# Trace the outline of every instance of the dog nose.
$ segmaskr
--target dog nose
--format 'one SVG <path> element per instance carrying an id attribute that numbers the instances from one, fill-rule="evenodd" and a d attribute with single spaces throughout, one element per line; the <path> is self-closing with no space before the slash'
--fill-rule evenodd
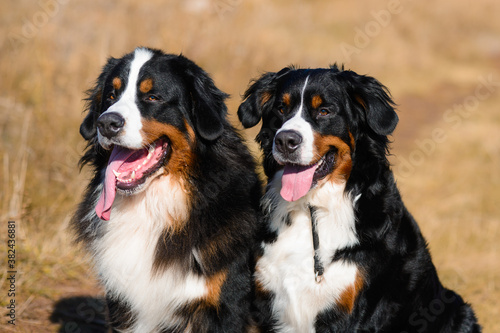
<path id="1" fill-rule="evenodd" d="M 97 126 L 99 130 L 100 134 L 108 138 L 115 137 L 123 128 L 125 120 L 121 115 L 115 112 L 105 113 L 100 116 L 97 121 Z"/>
<path id="2" fill-rule="evenodd" d="M 291 130 L 286 130 L 278 133 L 275 138 L 275 146 L 277 150 L 281 153 L 288 154 L 293 153 L 299 147 L 302 142 L 302 136 L 298 132 Z"/>

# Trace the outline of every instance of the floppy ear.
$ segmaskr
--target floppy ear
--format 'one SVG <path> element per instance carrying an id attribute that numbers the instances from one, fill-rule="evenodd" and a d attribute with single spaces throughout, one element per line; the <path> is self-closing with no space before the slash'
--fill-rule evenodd
<path id="1" fill-rule="evenodd" d="M 95 88 L 88 91 L 87 106 L 88 113 L 80 126 L 80 133 L 84 139 L 88 141 L 95 137 L 96 133 L 96 124 L 97 118 L 100 112 L 99 111 L 101 103 L 102 96 L 101 89 L 98 83 Z"/>
<path id="2" fill-rule="evenodd" d="M 112 68 L 117 64 L 119 60 L 114 58 L 109 58 L 107 63 L 104 67 L 96 82 L 94 87 L 86 92 L 87 95 L 86 102 L 87 100 L 86 109 L 88 113 L 82 123 L 80 127 L 80 133 L 84 139 L 88 141 L 95 137 L 97 133 L 96 124 L 97 119 L 101 113 L 102 97 L 102 92 L 104 85 L 106 79 Z"/>
<path id="3" fill-rule="evenodd" d="M 200 69 L 201 73 L 194 76 L 194 90 L 192 96 L 194 104 L 194 110 L 193 118 L 194 124 L 200 136 L 207 140 L 215 140 L 223 133 L 226 114 L 227 114 L 227 107 L 224 101 L 229 96 L 218 89 L 211 78 L 205 72 Z"/>
<path id="4" fill-rule="evenodd" d="M 207 73 L 193 62 L 182 56 L 179 56 L 179 60 L 183 62 L 187 61 L 187 66 L 184 62 L 185 71 L 190 77 L 192 86 L 192 90 L 191 94 L 193 103 L 192 118 L 195 128 L 199 135 L 203 138 L 210 141 L 217 139 L 223 133 L 226 122 L 227 108 L 225 100 L 229 95 L 223 92 L 216 87 L 213 81 Z"/>
<path id="5" fill-rule="evenodd" d="M 399 120 L 394 108 L 395 104 L 393 101 L 387 88 L 381 84 L 378 80 L 368 76 L 360 76 L 356 74 L 358 77 L 357 83 L 355 83 L 354 89 L 355 99 L 361 106 L 365 110 L 367 123 L 372 130 L 379 135 L 390 135 L 394 130 Z"/>
<path id="6" fill-rule="evenodd" d="M 240 121 L 245 128 L 249 128 L 255 126 L 260 120 L 265 110 L 272 107 L 276 86 L 276 79 L 287 73 L 292 69 L 287 67 L 278 72 L 279 73 L 269 72 L 264 74 L 258 79 L 253 82 L 243 95 L 243 102 L 239 107 L 237 113 Z"/>

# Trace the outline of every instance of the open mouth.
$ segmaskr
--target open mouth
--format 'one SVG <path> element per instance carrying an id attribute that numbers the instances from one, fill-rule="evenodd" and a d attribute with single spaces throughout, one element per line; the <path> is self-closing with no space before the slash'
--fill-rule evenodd
<path id="1" fill-rule="evenodd" d="M 154 174 L 162 166 L 165 161 L 167 154 L 168 143 L 162 138 L 152 143 L 149 147 L 138 150 L 131 150 L 126 148 L 115 146 L 111 156 L 114 157 L 114 161 L 110 156 L 110 160 L 108 167 L 116 178 L 116 188 L 121 190 L 132 191 L 140 185 L 144 183 L 148 177 Z"/>
<path id="2" fill-rule="evenodd" d="M 118 191 L 122 194 L 130 195 L 138 192 L 143 189 L 147 179 L 156 174 L 159 169 L 163 166 L 168 155 L 169 147 L 167 139 L 162 137 L 145 148 L 134 150 L 115 145 L 111 153 L 105 173 L 103 189 L 96 207 L 96 212 L 99 217 L 104 220 L 109 220 L 112 204 Z"/>
<path id="3" fill-rule="evenodd" d="M 332 172 L 335 162 L 335 151 L 333 148 L 323 156 L 317 163 L 310 165 L 285 164 L 282 179 L 282 188 L 280 194 L 287 201 L 295 201 L 305 196 L 310 189 L 316 185 L 318 181 L 325 177 Z"/>

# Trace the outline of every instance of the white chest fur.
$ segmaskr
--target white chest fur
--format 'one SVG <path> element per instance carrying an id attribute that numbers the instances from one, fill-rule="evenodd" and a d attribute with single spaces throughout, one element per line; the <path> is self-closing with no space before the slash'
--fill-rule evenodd
<path id="1" fill-rule="evenodd" d="M 273 307 L 275 318 L 280 324 L 280 332 L 314 332 L 314 321 L 319 312 L 335 303 L 346 289 L 354 284 L 358 270 L 354 264 L 343 262 L 330 262 L 336 250 L 355 245 L 358 241 L 355 233 L 353 203 L 352 199 L 344 194 L 344 187 L 329 182 L 319 188 L 311 190 L 306 196 L 295 202 L 286 202 L 279 195 L 281 184 L 281 173 L 277 173 L 264 199 L 264 206 L 271 210 L 271 229 L 277 232 L 277 241 L 264 245 L 264 253 L 257 265 L 256 278 L 264 288 L 273 292 L 275 296 Z M 308 205 L 313 205 L 316 209 L 317 232 L 319 237 L 319 257 L 325 268 L 323 279 L 319 284 L 315 281 L 311 219 Z M 290 225 L 285 224 L 288 213 Z"/>
<path id="2" fill-rule="evenodd" d="M 162 232 L 175 219 L 185 219 L 188 210 L 186 196 L 182 188 L 177 182 L 171 181 L 169 177 L 165 176 L 160 179 L 156 179 L 144 192 L 128 197 L 117 195 L 114 203 L 109 221 L 101 221 L 101 237 L 93 245 L 93 252 L 97 270 L 103 283 L 108 291 L 126 301 L 132 309 L 138 316 L 134 326 L 129 332 L 156 332 L 159 328 L 176 322 L 174 311 L 178 306 L 207 294 L 206 282 L 204 278 L 193 274 L 182 274 L 183 270 L 176 267 L 171 267 L 154 275 L 152 271 L 155 249 Z"/>

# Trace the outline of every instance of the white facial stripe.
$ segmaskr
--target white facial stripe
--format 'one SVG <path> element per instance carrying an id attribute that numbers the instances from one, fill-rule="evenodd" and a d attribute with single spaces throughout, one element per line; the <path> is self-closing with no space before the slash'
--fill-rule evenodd
<path id="1" fill-rule="evenodd" d="M 137 106 L 137 102 L 136 98 L 137 92 L 137 86 L 140 70 L 146 62 L 152 58 L 153 54 L 150 50 L 139 48 L 134 51 L 134 58 L 131 63 L 129 75 L 127 81 L 125 90 L 119 100 L 104 112 L 115 112 L 120 114 L 125 120 L 124 128 L 122 133 L 117 139 L 119 144 L 126 147 L 134 149 L 138 149 L 143 147 L 143 139 L 141 133 L 142 124 L 140 111 Z M 99 135 L 99 141 L 103 137 Z"/>
<path id="2" fill-rule="evenodd" d="M 301 102 L 300 107 L 298 113 L 299 114 L 301 115 L 302 113 L 304 102 L 304 93 L 308 82 L 309 76 L 309 74 L 306 78 L 304 85 L 301 92 Z"/>
<path id="3" fill-rule="evenodd" d="M 314 138 L 313 131 L 310 124 L 302 117 L 304 106 L 304 96 L 309 77 L 308 75 L 303 86 L 301 92 L 301 103 L 297 112 L 293 117 L 285 122 L 276 134 L 286 130 L 292 130 L 297 132 L 301 135 L 303 140 L 300 149 L 300 154 L 301 156 L 300 161 L 296 162 L 304 165 L 308 165 L 313 161 L 314 157 L 313 150 Z M 274 142 L 273 144 L 273 150 L 274 148 Z"/>
<path id="4" fill-rule="evenodd" d="M 134 58 L 131 63 L 129 75 L 126 88 L 120 100 L 129 99 L 135 102 L 136 98 L 136 90 L 138 78 L 140 70 L 145 63 L 152 58 L 153 54 L 150 50 L 140 48 L 135 50 L 134 54 Z"/>

